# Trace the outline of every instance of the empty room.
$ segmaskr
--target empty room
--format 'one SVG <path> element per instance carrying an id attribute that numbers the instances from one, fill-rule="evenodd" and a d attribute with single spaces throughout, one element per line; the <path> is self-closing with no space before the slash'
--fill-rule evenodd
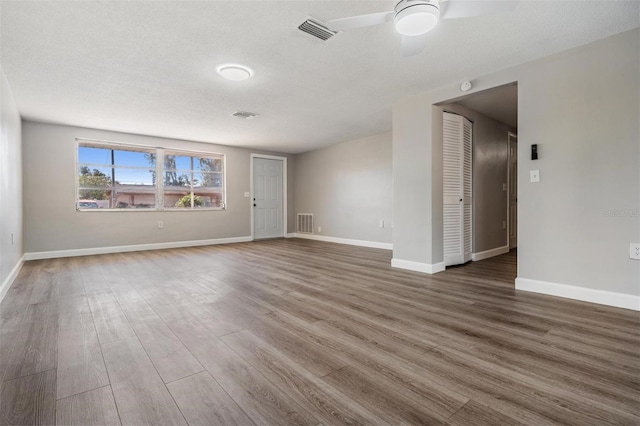
<path id="1" fill-rule="evenodd" d="M 0 0 L 0 425 L 489 425 L 640 425 L 640 1 L 395 0 L 203 1 L 54 1 Z"/>

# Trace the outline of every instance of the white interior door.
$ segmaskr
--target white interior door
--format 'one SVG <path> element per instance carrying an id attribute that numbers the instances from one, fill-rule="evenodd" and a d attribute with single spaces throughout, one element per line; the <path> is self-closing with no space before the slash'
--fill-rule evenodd
<path id="1" fill-rule="evenodd" d="M 447 266 L 465 263 L 471 259 L 472 243 L 472 125 L 470 121 L 459 115 L 444 112 L 443 133 L 443 177 L 444 261 Z"/>
<path id="2" fill-rule="evenodd" d="M 283 161 L 279 160 L 255 157 L 253 160 L 253 198 L 254 234 L 254 239 L 259 239 L 280 237 L 284 237 L 283 224 Z"/>
<path id="3" fill-rule="evenodd" d="M 509 210 L 508 214 L 509 220 L 509 248 L 513 248 L 517 247 L 517 203 L 518 193 L 517 189 L 518 163 L 518 154 L 517 135 L 509 133 L 509 178 L 508 182 L 509 188 Z"/>

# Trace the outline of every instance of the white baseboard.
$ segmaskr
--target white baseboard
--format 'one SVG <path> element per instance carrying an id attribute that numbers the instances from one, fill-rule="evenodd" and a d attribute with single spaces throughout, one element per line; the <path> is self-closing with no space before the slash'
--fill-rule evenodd
<path id="1" fill-rule="evenodd" d="M 510 249 L 508 245 L 500 247 L 480 252 L 471 254 L 471 261 L 478 261 L 486 259 L 492 257 L 508 253 Z"/>
<path id="2" fill-rule="evenodd" d="M 5 279 L 0 286 L 0 303 L 6 294 L 18 275 L 24 263 L 25 259 L 25 255 L 23 255 Z"/>
<path id="3" fill-rule="evenodd" d="M 549 282 L 535 280 L 524 278 L 516 278 L 515 286 L 516 290 L 521 290 L 572 299 L 639 311 L 640 311 L 640 296 L 612 292 Z"/>
<path id="4" fill-rule="evenodd" d="M 294 233 L 286 233 L 284 237 L 287 238 L 295 238 L 296 236 L 296 234 Z"/>
<path id="5" fill-rule="evenodd" d="M 433 274 L 444 271 L 446 267 L 444 262 L 433 264 L 429 264 L 418 262 L 392 258 L 391 265 L 392 267 L 430 274 Z"/>
<path id="6" fill-rule="evenodd" d="M 245 237 L 236 237 L 215 239 L 184 241 L 133 245 L 104 247 L 80 249 L 25 253 L 24 260 L 34 260 L 56 258 L 81 256 L 103 254 L 128 252 L 190 247 L 223 244 L 246 242 L 252 241 L 252 237 L 247 236 Z"/>
<path id="7" fill-rule="evenodd" d="M 306 234 L 296 233 L 292 236 L 299 238 L 329 242 L 343 244 L 366 247 L 383 249 L 392 250 L 392 243 L 385 243 L 369 241 L 361 240 L 347 239 L 335 237 L 324 236 L 311 234 Z"/>

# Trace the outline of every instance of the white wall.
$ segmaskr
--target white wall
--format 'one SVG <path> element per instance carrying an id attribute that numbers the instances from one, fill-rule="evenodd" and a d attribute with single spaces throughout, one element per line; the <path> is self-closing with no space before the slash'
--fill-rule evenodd
<path id="1" fill-rule="evenodd" d="M 23 253 L 23 202 L 21 144 L 21 119 L 11 90 L 2 68 L 0 68 L 0 104 L 0 243 L 0 301 L 5 294 L 19 270 Z M 13 243 L 11 237 L 13 233 Z"/>
<path id="2" fill-rule="evenodd" d="M 490 118 L 479 112 L 456 103 L 442 105 L 444 110 L 462 115 L 473 122 L 473 249 L 473 253 L 477 253 L 508 246 L 507 229 L 503 229 L 503 222 L 507 222 L 507 212 L 508 192 L 502 188 L 507 183 L 508 175 L 508 133 L 517 131 L 507 125 Z"/>
<path id="3" fill-rule="evenodd" d="M 297 155 L 294 180 L 295 209 L 297 213 L 314 213 L 315 233 L 322 236 L 382 243 L 391 243 L 392 196 L 391 181 L 391 133 L 382 134 L 343 143 Z M 384 220 L 384 229 L 379 226 L 380 220 Z M 318 234 L 317 226 L 322 226 L 322 232 Z"/>
<path id="4" fill-rule="evenodd" d="M 23 129 L 25 232 L 25 250 L 28 256 L 33 253 L 150 244 L 156 244 L 228 238 L 247 237 L 251 235 L 251 198 L 244 198 L 244 192 L 250 191 L 250 158 L 251 150 L 205 143 L 189 142 L 91 129 L 31 122 L 24 122 Z M 149 145 L 162 147 L 222 153 L 226 155 L 226 175 L 227 209 L 222 211 L 102 211 L 78 212 L 75 208 L 75 138 L 83 138 Z M 289 192 L 288 223 L 290 233 L 293 229 L 293 182 L 291 177 L 288 184 Z M 294 166 L 293 156 L 288 156 L 289 168 Z M 158 229 L 157 224 L 161 220 L 164 224 L 164 229 Z"/>
<path id="5" fill-rule="evenodd" d="M 628 259 L 629 243 L 640 241 L 640 218 L 633 213 L 640 207 L 640 78 L 640 30 L 636 29 L 556 55 L 474 80 L 474 92 L 518 81 L 519 92 L 519 200 L 519 246 L 518 276 L 520 280 L 571 287 L 585 298 L 607 297 L 602 291 L 631 296 L 636 304 L 640 293 L 640 262 Z M 434 105 L 461 98 L 457 82 L 432 92 L 401 100 L 393 106 L 394 258 L 432 265 L 442 261 L 442 135 L 441 128 L 442 108 Z M 530 169 L 540 169 L 541 183 L 529 183 Z M 530 161 L 530 144 L 539 145 L 540 160 Z M 620 217 L 609 217 L 607 212 L 612 210 L 631 211 Z"/>

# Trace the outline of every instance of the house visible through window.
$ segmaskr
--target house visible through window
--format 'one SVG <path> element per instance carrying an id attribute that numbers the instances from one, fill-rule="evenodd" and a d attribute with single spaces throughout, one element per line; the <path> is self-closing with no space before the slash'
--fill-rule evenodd
<path id="1" fill-rule="evenodd" d="M 224 156 L 219 154 L 199 153 L 115 144 L 86 141 L 80 141 L 78 145 L 77 198 L 77 208 L 82 210 L 101 209 L 195 209 L 201 208 L 224 209 Z M 156 164 L 158 159 L 162 160 L 160 164 Z M 163 178 L 157 179 L 158 173 Z"/>

